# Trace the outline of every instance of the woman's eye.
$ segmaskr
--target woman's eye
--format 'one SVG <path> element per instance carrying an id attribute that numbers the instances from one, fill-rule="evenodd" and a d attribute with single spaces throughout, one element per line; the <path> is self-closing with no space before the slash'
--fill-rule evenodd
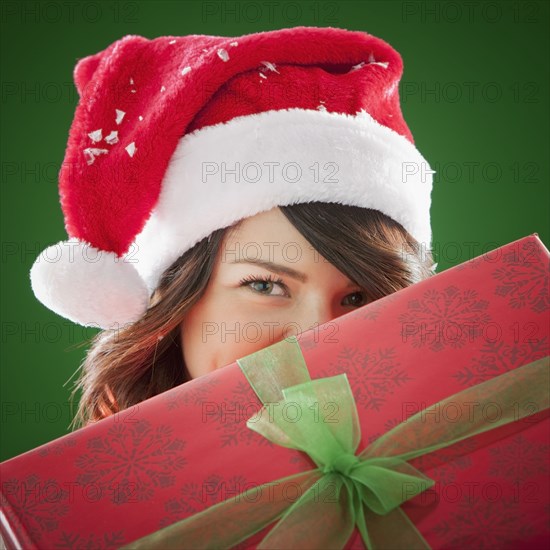
<path id="1" fill-rule="evenodd" d="M 247 285 L 253 290 L 261 294 L 272 296 L 287 296 L 286 290 L 282 284 L 278 282 L 274 281 L 257 279 L 257 280 L 248 281 Z"/>
<path id="2" fill-rule="evenodd" d="M 366 298 L 362 292 L 355 292 L 345 297 L 343 301 L 343 305 L 351 305 L 355 307 L 360 307 L 366 304 Z"/>

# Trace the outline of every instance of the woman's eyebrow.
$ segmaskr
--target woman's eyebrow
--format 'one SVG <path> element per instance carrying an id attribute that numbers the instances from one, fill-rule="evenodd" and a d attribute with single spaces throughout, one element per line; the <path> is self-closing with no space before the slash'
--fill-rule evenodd
<path id="1" fill-rule="evenodd" d="M 257 265 L 263 267 L 268 270 L 274 273 L 286 275 L 299 281 L 305 283 L 308 279 L 306 275 L 289 267 L 274 263 L 269 261 L 254 259 L 238 259 L 229 263 L 236 264 L 244 264 L 242 263 Z"/>

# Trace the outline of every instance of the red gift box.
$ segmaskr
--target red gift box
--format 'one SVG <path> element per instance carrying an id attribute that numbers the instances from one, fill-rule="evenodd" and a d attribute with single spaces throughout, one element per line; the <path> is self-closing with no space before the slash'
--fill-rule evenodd
<path id="1" fill-rule="evenodd" d="M 246 422 L 262 405 L 236 362 L 215 372 L 169 390 L 120 413 L 1 463 L 2 534 L 9 548 L 117 548 L 259 485 L 316 467 L 307 454 L 274 444 L 246 426 Z M 548 288 L 549 253 L 535 233 L 455 267 L 302 334 L 298 339 L 312 380 L 346 373 L 356 402 L 362 434 L 358 452 L 415 413 L 458 392 L 548 355 L 550 316 Z M 549 411 L 533 411 L 533 415 L 412 460 L 411 464 L 437 482 L 431 489 L 405 502 L 401 507 L 432 548 L 547 548 L 550 541 L 550 488 L 547 456 L 550 448 Z M 271 528 L 271 524 L 238 547 L 253 549 Z M 365 548 L 356 529 L 345 548 Z M 498 410 L 486 408 L 487 422 L 494 422 Z M 435 411 L 445 417 L 456 413 L 451 409 Z M 298 496 L 288 494 L 289 503 Z"/>

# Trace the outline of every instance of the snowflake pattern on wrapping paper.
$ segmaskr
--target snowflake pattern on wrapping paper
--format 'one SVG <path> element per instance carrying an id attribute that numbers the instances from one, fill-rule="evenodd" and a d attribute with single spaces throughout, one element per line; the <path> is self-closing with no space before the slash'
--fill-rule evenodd
<path id="1" fill-rule="evenodd" d="M 42 480 L 37 474 L 27 476 L 24 480 L 14 479 L 2 480 L 2 508 L 7 494 L 11 495 L 10 506 L 17 510 L 18 519 L 26 528 L 31 539 L 36 541 L 41 540 L 43 534 L 58 529 L 58 520 L 68 513 L 70 500 L 69 490 L 63 487 L 54 479 Z"/>
<path id="2" fill-rule="evenodd" d="M 254 415 L 261 409 L 261 403 L 255 392 L 247 381 L 239 381 L 236 386 L 228 390 L 222 400 L 213 401 L 207 397 L 202 401 L 204 421 L 213 423 L 220 437 L 221 447 L 234 446 L 241 444 L 250 445 L 263 445 L 274 446 L 271 442 L 246 426 L 246 421 Z"/>
<path id="3" fill-rule="evenodd" d="M 447 345 L 455 349 L 464 347 L 483 334 L 485 328 L 491 321 L 490 315 L 485 311 L 488 307 L 489 302 L 480 298 L 478 292 L 472 289 L 460 289 L 455 286 L 450 286 L 441 291 L 430 289 L 424 292 L 420 298 L 408 301 L 408 311 L 399 315 L 398 319 L 402 326 L 402 339 L 404 343 L 411 343 L 414 348 L 428 346 L 430 350 L 435 352 L 442 351 Z"/>
<path id="4" fill-rule="evenodd" d="M 197 385 L 190 390 L 186 384 L 183 384 L 168 392 L 164 392 L 160 398 L 166 405 L 167 410 L 172 410 L 187 406 L 202 406 L 203 402 L 209 399 L 210 392 L 218 386 L 220 382 L 216 377 L 210 377 L 207 379 L 202 381 L 202 384 Z"/>
<path id="5" fill-rule="evenodd" d="M 498 264 L 501 260 L 502 252 L 497 252 L 498 248 L 494 248 L 496 249 L 489 250 L 481 254 L 482 255 L 475 256 L 459 264 L 451 267 L 457 272 L 464 271 L 468 269 L 473 270 L 479 270 L 485 263 L 494 264 Z M 513 252 L 513 254 L 517 254 L 517 252 Z"/>
<path id="6" fill-rule="evenodd" d="M 534 247 L 535 243 L 524 243 L 524 253 L 519 256 L 512 251 L 504 257 L 504 265 L 496 269 L 492 274 L 493 278 L 500 282 L 495 289 L 495 295 L 507 299 L 510 307 L 514 309 L 528 308 L 535 313 L 547 312 L 550 306 L 548 263 L 548 259 L 542 257 L 542 252 Z M 527 252 L 527 244 L 532 245 L 533 250 Z"/>
<path id="7" fill-rule="evenodd" d="M 236 497 L 246 490 L 253 488 L 252 484 L 248 482 L 246 478 L 242 476 L 234 476 L 227 478 L 217 474 L 213 474 L 205 479 L 202 484 L 189 482 L 181 486 L 179 492 L 181 496 L 178 498 L 172 498 L 165 503 L 165 509 L 168 514 L 160 520 L 159 527 L 160 528 L 170 525 L 179 520 L 184 515 L 194 514 L 219 502 Z"/>
<path id="8" fill-rule="evenodd" d="M 542 313 L 548 310 L 550 306 L 548 265 L 548 261 L 543 250 L 538 247 L 535 241 L 531 240 L 523 243 L 516 243 L 503 255 L 502 260 L 492 274 L 493 278 L 500 282 L 495 289 L 495 295 L 504 298 L 508 298 L 510 307 L 517 309 L 528 307 L 536 313 Z M 484 262 L 497 263 L 500 259 L 500 255 L 495 254 L 496 251 L 491 251 L 454 267 L 458 272 L 466 269 L 479 269 Z"/>
<path id="9" fill-rule="evenodd" d="M 215 428 L 219 435 L 222 448 L 236 446 L 241 444 L 248 445 L 256 445 L 273 447 L 273 443 L 258 433 L 247 427 L 246 421 L 256 414 L 269 414 L 268 410 L 258 413 L 261 409 L 257 403 L 257 399 L 250 401 L 239 400 L 232 397 L 224 397 L 223 401 L 215 403 L 215 409 L 210 412 L 209 417 L 215 421 Z"/>
<path id="10" fill-rule="evenodd" d="M 489 469 L 489 475 L 502 477 L 514 483 L 523 482 L 527 481 L 531 477 L 540 474 L 547 474 L 549 470 L 548 459 L 548 455 L 550 450 L 548 444 L 538 443 L 534 443 L 525 438 L 523 434 L 519 434 L 509 443 L 489 449 L 491 459 L 491 463 Z"/>
<path id="11" fill-rule="evenodd" d="M 388 420 L 384 423 L 384 431 L 375 433 L 368 436 L 367 439 L 368 443 L 371 444 L 384 434 L 394 428 L 402 422 L 396 417 Z"/>
<path id="12" fill-rule="evenodd" d="M 543 357 L 548 353 L 548 337 L 532 341 L 509 344 L 502 341 L 486 342 L 482 347 L 478 355 L 471 358 L 471 364 L 460 369 L 453 376 L 461 385 L 469 387 L 488 380 Z"/>
<path id="13" fill-rule="evenodd" d="M 40 456 L 43 457 L 51 455 L 59 456 L 63 454 L 66 449 L 73 448 L 77 445 L 77 441 L 79 440 L 79 437 L 75 435 L 68 435 L 63 437 L 58 441 L 54 441 L 33 451 Z"/>
<path id="14" fill-rule="evenodd" d="M 231 393 L 235 401 L 239 401 L 248 403 L 255 402 L 256 400 L 260 401 L 255 392 L 248 382 L 239 381 Z"/>
<path id="15" fill-rule="evenodd" d="M 392 395 L 395 391 L 401 388 L 412 379 L 405 369 L 400 368 L 400 364 L 396 359 L 396 348 L 387 348 L 374 351 L 368 350 L 363 353 L 355 348 L 344 347 L 338 353 L 336 363 L 330 363 L 330 368 L 321 372 L 320 377 L 332 376 L 343 373 L 347 374 L 351 386 L 354 390 L 354 396 L 357 404 L 369 410 L 379 411 L 386 401 L 388 395 Z"/>
<path id="16" fill-rule="evenodd" d="M 538 247 L 536 242 L 532 240 L 522 243 L 517 242 L 504 245 L 509 247 L 508 251 L 503 254 L 502 250 L 496 248 L 487 251 L 464 262 L 453 267 L 454 270 L 461 271 L 468 269 L 478 270 L 485 262 L 495 265 L 500 262 L 511 263 L 531 263 L 542 260 L 541 251 Z"/>
<path id="17" fill-rule="evenodd" d="M 113 425 L 104 436 L 96 437 L 89 440 L 87 446 L 88 453 L 79 456 L 75 462 L 76 467 L 85 471 L 77 477 L 77 482 L 85 486 L 89 484 L 95 485 L 101 492 L 101 496 L 108 495 L 113 503 L 120 504 L 151 500 L 156 489 L 172 486 L 176 479 L 175 472 L 186 464 L 186 460 L 181 454 L 186 442 L 172 436 L 172 426 L 162 425 L 152 429 L 150 423 L 144 419 L 133 423 Z"/>
<path id="18" fill-rule="evenodd" d="M 471 269 L 478 270 L 483 264 L 484 256 L 480 256 L 482 257 L 477 257 L 467 260 L 460 264 L 452 266 L 451 268 L 457 271 L 462 271 L 466 269 Z"/>
<path id="19" fill-rule="evenodd" d="M 187 483 L 180 488 L 180 498 L 172 499 L 165 504 L 165 508 L 168 514 L 160 520 L 158 529 L 161 529 L 182 520 L 182 516 L 189 517 L 218 503 L 226 500 L 248 503 L 252 505 L 248 511 L 247 518 L 251 523 L 259 523 L 264 519 L 261 509 L 253 504 L 260 498 L 262 493 L 257 490 L 258 485 L 247 481 L 244 476 L 234 476 L 227 478 L 218 474 L 214 474 L 204 480 L 202 487 L 195 483 Z M 213 521 L 208 525 L 208 532 L 201 533 L 201 547 L 207 548 L 217 548 L 218 544 L 214 545 L 213 541 L 223 540 L 227 533 L 227 526 L 219 522 Z M 232 550 L 244 549 L 250 546 L 249 542 L 253 535 L 244 541 L 231 546 Z M 239 495 L 246 491 L 251 491 L 247 497 Z M 255 512 L 259 512 L 256 520 L 252 517 Z M 265 487 L 262 491 L 271 491 Z"/>
<path id="20" fill-rule="evenodd" d="M 86 537 L 79 534 L 63 532 L 60 537 L 56 542 L 54 548 L 59 549 L 84 550 L 107 550 L 119 548 L 125 541 L 122 530 L 114 532 L 97 534 L 90 534 Z"/>
<path id="21" fill-rule="evenodd" d="M 510 546 L 510 541 L 516 541 L 532 533 L 532 526 L 526 519 L 519 502 L 515 502 L 513 498 L 493 500 L 482 498 L 479 490 L 472 495 L 466 494 L 456 505 L 456 513 L 449 521 L 445 520 L 435 525 L 431 530 L 433 534 L 445 539 L 445 547 L 460 548 L 472 548 L 483 550 L 508 549 L 512 550 L 515 546 Z"/>
<path id="22" fill-rule="evenodd" d="M 436 485 L 430 490 L 437 490 L 437 483 L 444 484 L 453 482 L 456 478 L 456 471 L 467 469 L 471 466 L 471 460 L 468 454 L 474 451 L 477 447 L 476 442 L 469 438 L 451 445 L 415 458 L 408 461 L 413 466 L 423 473 L 430 468 L 430 474 L 437 473 Z M 384 431 L 376 433 L 368 437 L 369 445 L 403 422 L 398 418 L 394 417 L 384 423 Z M 414 437 L 420 436 L 423 430 L 416 430 L 410 433 Z"/>
<path id="23" fill-rule="evenodd" d="M 388 305 L 394 302 L 400 298 L 394 291 L 393 293 L 376 300 L 366 305 L 360 309 L 362 312 L 362 319 L 367 320 L 376 321 L 381 313 L 386 307 Z"/>
<path id="24" fill-rule="evenodd" d="M 469 469 L 473 462 L 468 454 L 477 449 L 477 444 L 471 437 L 447 447 L 445 447 L 434 452 L 426 454 L 409 461 L 413 466 L 430 477 L 432 477 L 436 483 L 430 490 L 436 493 L 440 492 L 441 487 L 456 481 L 457 472 Z"/>

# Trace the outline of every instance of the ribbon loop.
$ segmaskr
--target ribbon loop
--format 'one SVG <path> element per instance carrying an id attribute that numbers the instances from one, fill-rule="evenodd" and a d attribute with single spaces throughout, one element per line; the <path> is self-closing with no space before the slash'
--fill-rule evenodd
<path id="1" fill-rule="evenodd" d="M 404 502 L 433 486 L 436 482 L 428 477 L 406 462 L 399 463 L 389 458 L 386 464 L 375 459 L 359 459 L 359 465 L 350 475 L 356 485 L 362 501 L 369 509 L 380 515 L 384 515 L 398 507 Z"/>
<path id="2" fill-rule="evenodd" d="M 336 472 L 343 474 L 341 475 L 349 476 L 352 470 L 358 465 L 360 461 L 359 457 L 350 453 L 346 453 L 338 456 L 331 462 L 325 465 L 322 469 L 323 473 L 327 473 Z"/>

